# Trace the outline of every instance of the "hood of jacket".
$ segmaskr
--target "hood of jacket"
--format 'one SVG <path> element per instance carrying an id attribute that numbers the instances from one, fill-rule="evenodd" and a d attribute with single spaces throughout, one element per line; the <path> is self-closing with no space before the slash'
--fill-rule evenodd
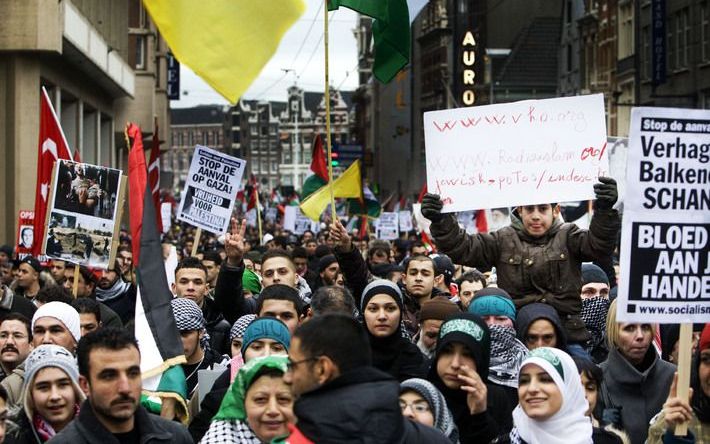
<path id="1" fill-rule="evenodd" d="M 298 419 L 298 427 L 305 436 L 320 443 L 400 443 L 403 437 L 405 426 L 398 400 L 399 392 L 399 384 L 390 376 L 372 367 L 364 367 L 348 372 L 318 388 L 301 396 L 294 405 L 294 412 Z"/>
<path id="2" fill-rule="evenodd" d="M 566 334 L 559 316 L 553 306 L 542 303 L 533 303 L 525 306 L 518 311 L 516 319 L 516 323 L 518 339 L 524 344 L 526 344 L 526 335 L 531 324 L 535 321 L 541 319 L 547 320 L 554 326 L 558 341 L 556 348 L 566 350 L 567 344 Z"/>

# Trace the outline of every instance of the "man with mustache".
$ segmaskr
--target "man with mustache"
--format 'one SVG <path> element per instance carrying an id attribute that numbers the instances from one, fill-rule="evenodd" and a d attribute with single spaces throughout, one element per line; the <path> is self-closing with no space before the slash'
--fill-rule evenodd
<path id="1" fill-rule="evenodd" d="M 87 395 L 87 400 L 82 404 L 78 417 L 53 438 L 52 443 L 65 444 L 120 442 L 153 444 L 158 443 L 167 443 L 180 444 L 193 442 L 186 429 L 179 424 L 151 414 L 139 404 L 142 387 L 140 364 L 140 354 L 135 336 L 125 330 L 114 328 L 105 328 L 90 333 L 83 337 L 79 344 L 77 354 L 79 373 L 79 385 Z"/>
<path id="2" fill-rule="evenodd" d="M 18 313 L 10 313 L 4 317 L 0 323 L 0 365 L 2 372 L 0 379 L 3 379 L 21 365 L 29 354 L 33 347 L 31 343 L 32 338 L 29 319 Z"/>

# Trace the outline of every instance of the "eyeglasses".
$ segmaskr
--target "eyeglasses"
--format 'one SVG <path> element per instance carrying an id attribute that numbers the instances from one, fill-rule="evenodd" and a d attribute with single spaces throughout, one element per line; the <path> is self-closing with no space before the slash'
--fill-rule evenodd
<path id="1" fill-rule="evenodd" d="M 321 356 L 316 356 L 318 357 L 312 357 L 297 361 L 293 361 L 289 358 L 286 365 L 287 365 L 287 371 L 293 371 L 294 367 L 303 363 L 317 360 Z"/>
<path id="2" fill-rule="evenodd" d="M 408 406 L 413 412 L 420 414 L 430 412 L 430 408 L 428 404 L 424 401 L 416 401 L 412 403 L 408 403 L 400 399 L 399 403 L 401 411 L 404 412 Z"/>

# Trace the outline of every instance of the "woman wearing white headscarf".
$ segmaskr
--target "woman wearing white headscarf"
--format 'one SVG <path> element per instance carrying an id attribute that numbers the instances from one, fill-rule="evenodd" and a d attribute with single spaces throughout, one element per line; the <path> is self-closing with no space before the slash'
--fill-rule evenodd
<path id="1" fill-rule="evenodd" d="M 592 424 L 585 414 L 588 407 L 579 373 L 571 357 L 560 349 L 541 347 L 531 351 L 527 359 L 523 361 L 519 375 L 519 384 L 518 388 L 519 404 L 513 412 L 514 427 L 510 437 L 513 444 L 525 443 L 530 444 L 594 444 Z"/>

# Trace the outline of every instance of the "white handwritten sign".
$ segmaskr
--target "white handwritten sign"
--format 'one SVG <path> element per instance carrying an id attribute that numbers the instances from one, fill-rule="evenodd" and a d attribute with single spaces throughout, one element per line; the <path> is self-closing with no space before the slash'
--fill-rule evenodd
<path id="1" fill-rule="evenodd" d="M 426 112 L 424 118 L 428 190 L 442 197 L 445 212 L 453 212 L 551 202 L 586 200 L 594 198 L 593 186 L 599 176 L 608 175 L 607 141 L 603 95 L 593 95 L 529 101 Z"/>
<path id="2" fill-rule="evenodd" d="M 412 212 L 408 210 L 400 210 L 399 213 L 399 228 L 400 232 L 404 232 L 407 233 L 413 229 L 412 218 Z"/>
<path id="3" fill-rule="evenodd" d="M 245 169 L 246 161 L 230 156 L 200 145 L 196 145 L 186 182 L 185 190 L 179 208 L 178 219 L 214 233 L 220 234 L 226 232 L 232 212 L 237 192 Z"/>
<path id="4" fill-rule="evenodd" d="M 376 232 L 376 236 L 378 239 L 389 240 L 397 239 L 399 234 L 399 222 L 398 218 L 399 214 L 396 212 L 382 212 L 378 221 Z"/>

